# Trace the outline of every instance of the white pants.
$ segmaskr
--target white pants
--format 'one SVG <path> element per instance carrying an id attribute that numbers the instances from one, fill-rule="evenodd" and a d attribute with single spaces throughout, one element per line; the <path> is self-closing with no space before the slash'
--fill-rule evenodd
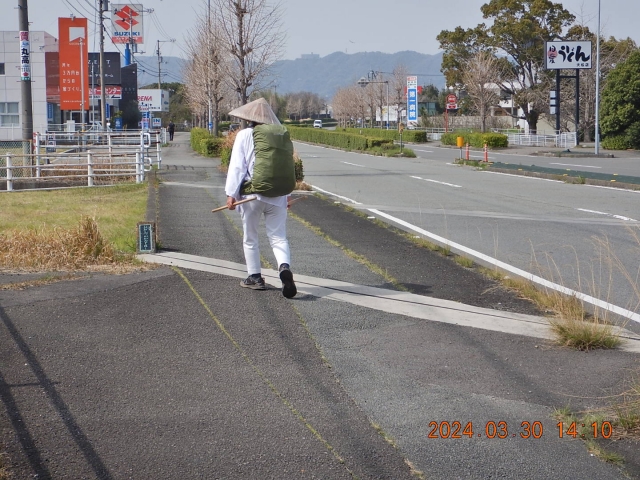
<path id="1" fill-rule="evenodd" d="M 261 268 L 258 229 L 261 217 L 264 213 L 267 235 L 277 262 L 276 269 L 283 263 L 290 264 L 290 251 L 286 233 L 287 208 L 269 204 L 258 200 L 242 204 L 241 215 L 244 233 L 243 241 L 244 253 L 248 275 L 261 273 Z"/>

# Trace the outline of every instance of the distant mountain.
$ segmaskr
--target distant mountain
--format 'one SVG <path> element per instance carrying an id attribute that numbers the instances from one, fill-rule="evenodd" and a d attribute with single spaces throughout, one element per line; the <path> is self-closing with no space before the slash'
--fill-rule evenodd
<path id="1" fill-rule="evenodd" d="M 153 84 L 158 82 L 158 61 L 157 56 L 147 56 L 137 55 L 133 58 L 138 64 L 138 85 L 143 86 Z M 162 83 L 169 83 L 173 82 L 184 83 L 183 73 L 186 61 L 178 57 L 162 56 L 161 71 L 160 69 Z"/>
<path id="2" fill-rule="evenodd" d="M 418 85 L 433 84 L 439 88 L 445 87 L 444 77 L 440 71 L 442 60 L 442 53 L 431 55 L 410 51 L 405 51 L 392 54 L 377 52 L 366 52 L 350 54 L 336 52 L 323 57 L 311 53 L 294 60 L 282 60 L 275 63 L 271 71 L 271 75 L 267 81 L 275 85 L 278 94 L 306 91 L 318 94 L 322 98 L 330 101 L 337 89 L 355 84 L 358 80 L 372 70 L 382 72 L 392 72 L 397 65 L 404 65 L 411 75 L 418 75 Z M 140 55 L 134 57 L 138 64 L 138 84 L 142 86 L 157 83 L 158 79 L 158 68 L 157 57 Z M 161 68 L 162 82 L 184 82 L 183 75 L 186 60 L 176 57 L 163 57 Z"/>
<path id="3" fill-rule="evenodd" d="M 355 84 L 362 76 L 366 77 L 371 70 L 383 72 L 392 72 L 397 65 L 405 65 L 410 75 L 418 75 L 418 85 L 433 84 L 439 88 L 446 86 L 444 77 L 440 71 L 442 60 L 442 53 L 434 55 L 423 54 L 412 51 L 404 51 L 392 54 L 377 52 L 367 52 L 351 54 L 336 52 L 324 57 L 317 55 L 310 54 L 294 60 L 284 60 L 276 62 L 272 70 L 272 80 L 276 85 L 276 91 L 280 94 L 303 91 L 313 92 L 326 99 L 331 99 L 337 89 Z"/>

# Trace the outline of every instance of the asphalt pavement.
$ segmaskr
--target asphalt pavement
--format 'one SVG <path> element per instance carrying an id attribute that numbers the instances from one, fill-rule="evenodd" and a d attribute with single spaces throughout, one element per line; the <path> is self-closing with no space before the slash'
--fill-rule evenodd
<path id="1" fill-rule="evenodd" d="M 625 350 L 582 353 L 558 347 L 551 342 L 542 311 L 473 271 L 424 248 L 327 198 L 311 195 L 291 206 L 288 231 L 299 294 L 292 300 L 283 298 L 266 238 L 261 245 L 268 291 L 243 290 L 239 284 L 245 274 L 238 212 L 211 213 L 211 209 L 224 204 L 224 176 L 216 159 L 201 158 L 190 151 L 187 133 L 177 132 L 173 143 L 164 150 L 158 188 L 151 188 L 147 217 L 157 223 L 160 252 L 144 257 L 159 268 L 127 275 L 84 274 L 80 278 L 22 290 L 0 290 L 0 394 L 5 408 L 0 411 L 0 434 L 17 478 L 183 479 L 416 478 L 565 478 L 613 479 L 638 474 L 637 442 L 604 442 L 604 447 L 629 452 L 626 472 L 589 454 L 581 440 L 560 435 L 553 408 L 589 409 L 607 405 L 607 396 L 620 393 L 640 364 L 640 339 L 629 331 Z M 0 275 L 0 285 L 23 281 L 24 274 Z"/>

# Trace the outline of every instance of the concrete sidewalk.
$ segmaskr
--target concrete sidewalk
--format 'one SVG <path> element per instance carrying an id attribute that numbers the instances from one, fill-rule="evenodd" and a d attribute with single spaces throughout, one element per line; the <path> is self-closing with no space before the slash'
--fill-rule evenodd
<path id="1" fill-rule="evenodd" d="M 217 168 L 219 161 L 201 158 L 190 151 L 187 134 L 177 132 L 173 144 L 164 150 L 159 189 L 149 201 L 148 217 L 157 221 L 162 253 L 146 259 L 170 265 L 149 272 L 115 277 L 97 275 L 22 291 L 0 291 L 0 390 L 5 407 L 0 420 L 11 457 L 19 472 L 44 478 L 376 478 L 405 479 L 422 470 L 425 478 L 625 478 L 619 470 L 589 455 L 581 441 L 559 436 L 552 408 L 568 404 L 577 410 L 601 405 L 604 394 L 620 391 L 626 372 L 639 366 L 639 354 L 625 351 L 581 353 L 553 347 L 535 310 L 502 292 L 484 293 L 489 287 L 432 257 L 412 250 L 390 232 L 319 199 L 296 202 L 287 228 L 300 294 L 290 301 L 281 296 L 266 241 L 261 247 L 271 288 L 263 293 L 242 289 L 238 281 L 245 276 L 239 215 L 235 212 L 210 213 L 212 208 L 224 204 L 224 176 Z M 381 265 L 416 294 L 401 292 L 326 237 Z M 446 423 L 472 427 L 474 435 L 445 439 Z M 539 438 L 522 438 L 533 423 L 544 428 Z M 509 430 L 506 438 L 491 438 L 493 423 Z M 478 290 L 472 306 L 460 303 L 461 295 Z"/>

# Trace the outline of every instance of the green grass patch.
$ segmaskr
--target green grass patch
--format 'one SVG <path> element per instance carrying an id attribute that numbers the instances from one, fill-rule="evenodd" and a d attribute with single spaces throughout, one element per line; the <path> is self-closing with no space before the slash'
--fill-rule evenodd
<path id="1" fill-rule="evenodd" d="M 147 206 L 148 187 L 146 183 L 106 187 L 82 188 L 42 191 L 19 191 L 2 194 L 2 214 L 0 218 L 0 235 L 7 235 L 14 231 L 36 230 L 45 231 L 52 231 L 56 228 L 69 229 L 75 228 L 84 216 L 94 219 L 104 239 L 118 251 L 128 253 L 136 253 L 136 224 L 144 220 Z"/>

